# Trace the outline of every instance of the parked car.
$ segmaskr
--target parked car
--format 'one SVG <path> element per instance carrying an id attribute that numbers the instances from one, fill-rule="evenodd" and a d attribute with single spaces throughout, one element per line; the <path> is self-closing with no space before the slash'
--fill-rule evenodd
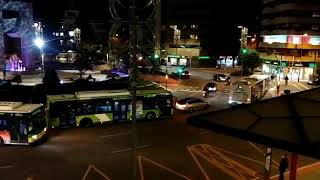
<path id="1" fill-rule="evenodd" d="M 221 82 L 225 82 L 231 79 L 230 78 L 230 77 L 224 74 L 216 74 L 213 76 L 213 80 L 216 81 Z"/>
<path id="2" fill-rule="evenodd" d="M 184 111 L 192 112 L 197 110 L 201 110 L 209 108 L 209 106 L 208 102 L 206 102 L 200 99 L 194 98 L 183 98 L 185 99 L 178 100 L 175 105 L 176 109 Z"/>

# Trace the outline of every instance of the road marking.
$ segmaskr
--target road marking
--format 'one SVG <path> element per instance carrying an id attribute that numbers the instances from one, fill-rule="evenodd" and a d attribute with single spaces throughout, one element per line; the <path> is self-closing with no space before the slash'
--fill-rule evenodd
<path id="1" fill-rule="evenodd" d="M 248 141 L 247 142 L 259 152 L 260 152 L 264 157 L 266 153 L 261 149 L 254 144 Z M 278 166 L 280 165 L 277 161 L 273 160 L 271 161 Z"/>
<path id="2" fill-rule="evenodd" d="M 305 84 L 299 83 L 298 84 L 307 90 L 310 89 L 309 87 L 304 85 Z"/>
<path id="3" fill-rule="evenodd" d="M 290 83 L 300 91 L 301 91 L 305 90 L 303 89 L 302 88 L 297 86 L 295 83 Z"/>
<path id="4" fill-rule="evenodd" d="M 119 153 L 132 150 L 132 148 L 125 148 L 127 149 L 116 150 L 118 151 L 113 151 L 111 152 L 112 154 Z M 152 145 L 141 145 L 143 146 L 139 146 L 135 147 L 135 149 L 139 149 L 149 147 Z"/>
<path id="5" fill-rule="evenodd" d="M 203 91 L 200 90 L 196 90 L 184 89 L 183 89 L 178 89 L 177 92 L 190 92 L 195 94 Z"/>
<path id="6" fill-rule="evenodd" d="M 236 161 L 225 155 L 222 151 L 215 147 L 210 145 L 204 144 L 198 144 L 200 145 L 196 145 L 190 146 L 189 145 L 188 150 L 194 160 L 202 172 L 203 175 L 205 176 L 206 180 L 210 180 L 211 179 L 205 171 L 201 165 L 196 155 L 207 161 L 209 163 L 218 168 L 227 174 L 235 179 L 240 180 L 247 180 L 246 176 L 250 176 L 254 178 L 260 175 L 257 172 L 252 170 L 244 165 Z"/>
<path id="7" fill-rule="evenodd" d="M 222 95 L 220 94 L 218 94 L 218 95 L 208 100 L 210 101 L 208 101 L 210 104 L 211 101 L 219 97 L 220 96 Z"/>
<path id="8" fill-rule="evenodd" d="M 128 135 L 132 133 L 130 132 L 127 132 L 123 133 L 113 134 L 102 136 L 100 137 L 102 138 L 108 138 L 118 136 Z"/>
<path id="9" fill-rule="evenodd" d="M 9 165 L 7 166 L 1 166 L 0 169 L 4 169 L 13 168 L 13 166 Z"/>
<path id="10" fill-rule="evenodd" d="M 184 179 L 188 180 L 192 180 L 192 179 L 171 169 L 154 161 L 152 161 L 152 160 L 142 156 L 138 156 L 139 169 L 140 173 L 141 180 L 145 180 L 143 168 L 143 165 L 142 160 L 145 161 L 146 161 L 158 167 L 167 171 Z"/>
<path id="11" fill-rule="evenodd" d="M 202 131 L 198 134 L 202 135 L 205 134 L 212 132 L 208 130 L 204 131 Z"/>
<path id="12" fill-rule="evenodd" d="M 89 165 L 89 166 L 86 171 L 82 179 L 82 180 L 86 180 L 86 179 L 88 175 L 91 170 L 92 169 L 102 176 L 104 178 L 107 180 L 111 180 L 112 179 L 108 177 L 108 176 L 98 169 L 93 165 Z"/>

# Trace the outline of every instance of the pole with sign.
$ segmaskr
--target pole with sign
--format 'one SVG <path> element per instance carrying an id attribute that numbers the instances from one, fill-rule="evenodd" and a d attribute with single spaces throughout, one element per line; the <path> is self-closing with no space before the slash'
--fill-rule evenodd
<path id="1" fill-rule="evenodd" d="M 269 146 L 266 150 L 265 166 L 264 171 L 264 178 L 265 180 L 269 180 L 270 178 L 271 167 L 272 153 L 272 148 L 270 147 Z"/>

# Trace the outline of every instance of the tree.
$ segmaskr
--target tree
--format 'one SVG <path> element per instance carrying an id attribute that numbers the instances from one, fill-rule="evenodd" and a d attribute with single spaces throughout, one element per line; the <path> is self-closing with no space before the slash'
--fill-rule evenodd
<path id="1" fill-rule="evenodd" d="M 243 71 L 250 71 L 252 74 L 254 70 L 254 68 L 261 66 L 262 62 L 262 61 L 259 56 L 259 54 L 255 51 L 254 50 L 242 49 L 240 53 L 238 64 L 238 65 L 243 66 Z"/>
<path id="2" fill-rule="evenodd" d="M 83 75 L 85 72 L 86 71 L 91 69 L 92 67 L 92 63 L 91 63 L 89 58 L 86 58 L 85 54 L 81 53 L 79 53 L 76 57 L 74 63 L 75 67 L 76 67 L 80 74 L 80 79 L 82 79 Z"/>
<path id="3" fill-rule="evenodd" d="M 45 86 L 48 87 L 56 87 L 56 86 L 60 85 L 60 80 L 55 70 L 53 69 L 47 69 L 45 72 L 44 77 L 42 81 Z"/>

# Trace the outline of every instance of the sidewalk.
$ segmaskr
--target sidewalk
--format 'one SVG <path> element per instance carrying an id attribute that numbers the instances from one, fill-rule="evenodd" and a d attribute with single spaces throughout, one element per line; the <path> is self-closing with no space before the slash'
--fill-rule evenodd
<path id="1" fill-rule="evenodd" d="M 318 162 L 316 163 L 302 167 L 298 168 L 297 173 L 297 180 L 319 180 L 320 178 L 320 162 Z M 290 172 L 286 172 L 285 175 L 285 179 L 289 179 Z M 269 179 L 274 180 L 278 180 L 278 175 L 274 176 L 273 176 Z"/>
<path id="2" fill-rule="evenodd" d="M 277 82 L 278 81 L 274 80 L 269 83 L 271 83 L 271 87 L 268 92 L 266 96 L 266 98 L 270 98 L 280 96 L 284 91 L 285 90 L 290 90 L 292 94 L 293 93 L 310 89 L 313 87 L 309 85 L 305 82 L 303 82 L 289 81 L 288 84 L 289 85 L 285 85 L 285 80 L 281 80 L 280 83 L 280 88 L 279 93 L 278 95 L 277 90 L 276 85 L 277 87 Z"/>

